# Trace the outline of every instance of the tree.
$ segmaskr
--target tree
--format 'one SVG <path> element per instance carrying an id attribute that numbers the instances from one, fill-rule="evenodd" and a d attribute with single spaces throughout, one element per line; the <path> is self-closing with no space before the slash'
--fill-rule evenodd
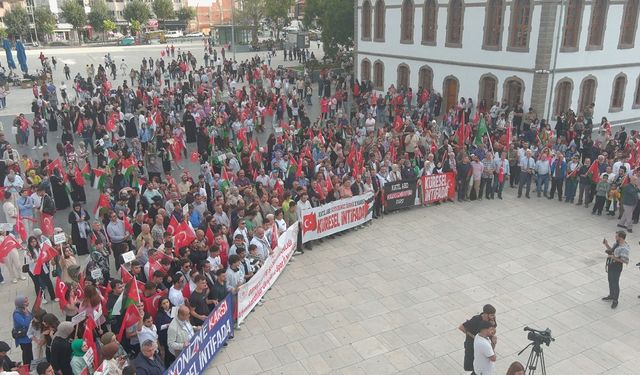
<path id="1" fill-rule="evenodd" d="M 237 14 L 240 23 L 251 27 L 252 35 L 252 44 L 257 44 L 258 40 L 258 29 L 260 25 L 260 21 L 264 18 L 266 11 L 266 0 L 243 0 L 241 3 L 241 9 L 238 10 Z M 269 0 L 272 1 L 279 1 L 277 0 Z"/>
<path id="2" fill-rule="evenodd" d="M 279 35 L 282 29 L 288 24 L 289 20 L 288 16 L 289 10 L 293 5 L 293 0 L 279 0 L 277 1 L 267 1 L 265 7 L 265 16 L 272 22 L 275 27 L 276 33 L 276 40 L 279 40 Z"/>
<path id="3" fill-rule="evenodd" d="M 62 16 L 66 21 L 66 22 L 72 25 L 78 37 L 78 41 L 80 42 L 80 35 L 78 30 L 85 26 L 87 22 L 87 16 L 85 12 L 84 8 L 81 4 L 76 1 L 72 0 L 68 0 L 60 7 Z"/>
<path id="4" fill-rule="evenodd" d="M 181 7 L 176 13 L 176 18 L 181 21 L 187 23 L 194 19 L 196 15 L 196 13 L 193 7 Z"/>
<path id="5" fill-rule="evenodd" d="M 354 17 L 353 0 L 307 0 L 305 3 L 305 24 L 309 24 L 315 19 L 322 29 L 322 41 L 325 54 L 334 58 L 341 47 L 349 47 L 353 46 L 353 21 Z"/>
<path id="6" fill-rule="evenodd" d="M 113 20 L 109 19 L 107 19 L 103 21 L 103 28 L 105 32 L 111 32 L 117 29 L 117 25 L 116 24 Z"/>
<path id="7" fill-rule="evenodd" d="M 127 21 L 131 22 L 135 20 L 141 24 L 146 24 L 151 17 L 151 11 L 148 5 L 141 0 L 134 0 L 127 3 L 123 11 L 123 16 Z"/>
<path id="8" fill-rule="evenodd" d="M 132 20 L 130 23 L 130 27 L 132 34 L 139 33 L 142 27 L 142 26 L 140 22 L 136 20 Z"/>
<path id="9" fill-rule="evenodd" d="M 53 34 L 57 22 L 55 15 L 51 11 L 49 7 L 39 6 L 34 9 L 34 16 L 37 27 L 37 31 L 39 36 L 44 37 Z"/>
<path id="10" fill-rule="evenodd" d="M 0 39 L 4 39 L 8 37 L 7 29 L 3 27 L 0 27 Z"/>
<path id="11" fill-rule="evenodd" d="M 88 21 L 95 31 L 100 32 L 105 32 L 104 22 L 111 19 L 111 14 L 106 4 L 103 0 L 99 0 L 94 2 L 93 6 L 91 7 L 91 11 L 88 15 Z"/>
<path id="12" fill-rule="evenodd" d="M 173 4 L 171 0 L 154 0 L 152 4 L 153 11 L 158 19 L 164 21 L 164 20 L 171 19 L 175 17 L 175 13 L 173 8 Z"/>
<path id="13" fill-rule="evenodd" d="M 15 37 L 21 38 L 25 35 L 29 34 L 30 27 L 31 21 L 29 16 L 26 10 L 21 6 L 16 6 L 6 13 L 4 17 L 4 23 L 7 29 L 8 33 Z"/>

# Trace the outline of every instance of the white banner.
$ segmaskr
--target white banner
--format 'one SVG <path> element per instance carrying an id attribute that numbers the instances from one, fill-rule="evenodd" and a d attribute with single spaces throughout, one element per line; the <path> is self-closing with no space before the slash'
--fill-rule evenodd
<path id="1" fill-rule="evenodd" d="M 298 226 L 298 221 L 287 229 L 278 239 L 278 245 L 274 250 L 273 254 L 268 257 L 263 265 L 253 277 L 247 282 L 239 287 L 238 294 L 238 315 L 237 319 L 239 323 L 243 322 L 255 306 L 277 279 L 292 256 L 297 246 Z"/>
<path id="2" fill-rule="evenodd" d="M 302 213 L 302 231 L 302 242 L 305 243 L 309 241 L 318 239 L 361 225 L 372 219 L 374 196 L 372 192 L 328 203 L 324 205 L 305 210 Z"/>

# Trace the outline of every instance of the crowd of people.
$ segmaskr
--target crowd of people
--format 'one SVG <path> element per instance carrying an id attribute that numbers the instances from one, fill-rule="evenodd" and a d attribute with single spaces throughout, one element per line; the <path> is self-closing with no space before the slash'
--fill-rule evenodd
<path id="1" fill-rule="evenodd" d="M 148 58 L 120 85 L 114 88 L 103 65 L 74 77 L 72 94 L 63 81 L 59 92 L 46 81 L 34 89 L 33 120 L 21 115 L 14 120 L 15 145 L 0 133 L 0 178 L 6 221 L 14 227 L 1 238 L 2 260 L 14 283 L 29 276 L 35 287 L 34 299 L 26 298 L 27 290 L 16 298 L 12 336 L 22 350 L 22 363 L 64 375 L 78 375 L 107 365 L 110 373 L 163 374 L 217 304 L 254 275 L 271 252 L 279 234 L 298 222 L 304 210 L 340 199 L 371 192 L 375 195 L 374 219 L 384 214 L 384 184 L 448 172 L 456 173 L 458 201 L 502 198 L 505 183 L 529 199 L 533 180 L 536 195 L 587 206 L 593 203 L 593 214 L 619 215 L 619 225 L 631 232 L 640 212 L 636 187 L 637 134 L 627 135 L 623 127 L 613 135 L 604 118 L 602 138 L 592 136 L 593 118 L 568 112 L 558 118 L 554 130 L 531 109 L 525 114 L 520 103 L 473 104 L 470 98 L 440 113 L 441 97 L 432 90 L 390 87 L 386 93 L 374 93 L 370 82 L 360 82 L 349 75 L 322 71 L 316 87 L 308 75 L 273 67 L 258 56 L 238 62 L 211 50 L 201 65 L 190 51 L 167 49 L 159 59 Z M 32 159 L 27 148 L 32 134 L 33 148 L 46 146 L 48 132 L 57 132 L 62 128 L 56 156 L 43 153 L 41 160 Z M 52 223 L 57 211 L 68 210 L 69 236 L 58 242 L 63 230 Z M 87 187 L 98 190 L 97 206 L 88 203 Z M 48 298 L 59 303 L 55 314 L 44 310 Z M 299 241 L 296 256 L 314 248 Z M 122 255 L 132 251 L 136 259 L 126 262 Z M 92 351 L 94 360 L 84 361 L 87 351 Z M 315 104 L 319 116 L 310 115 Z"/>

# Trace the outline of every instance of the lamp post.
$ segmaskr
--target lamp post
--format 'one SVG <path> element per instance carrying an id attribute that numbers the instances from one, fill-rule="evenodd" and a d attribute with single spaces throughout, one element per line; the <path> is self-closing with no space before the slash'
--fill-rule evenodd
<path id="1" fill-rule="evenodd" d="M 232 1 L 231 18 L 231 39 L 232 53 L 234 61 L 235 61 L 236 57 L 236 51 L 235 30 L 235 24 L 234 20 L 235 8 L 235 1 L 236 0 Z"/>
<path id="2" fill-rule="evenodd" d="M 551 107 L 554 90 L 555 79 L 555 75 L 558 57 L 560 46 L 560 38 L 562 34 L 562 27 L 564 23 L 565 12 L 565 0 L 561 0 L 560 11 L 557 25 L 558 29 L 556 36 L 556 42 L 553 64 L 551 71 L 551 83 L 547 108 L 547 114 L 545 117 L 549 123 L 551 112 Z"/>

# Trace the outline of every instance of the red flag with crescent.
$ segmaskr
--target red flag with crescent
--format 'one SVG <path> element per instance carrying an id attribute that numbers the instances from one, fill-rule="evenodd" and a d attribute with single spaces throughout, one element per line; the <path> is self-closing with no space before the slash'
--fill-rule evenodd
<path id="1" fill-rule="evenodd" d="M 42 213 L 41 218 L 41 227 L 42 233 L 46 236 L 52 236 L 53 234 L 54 224 L 54 220 L 53 216 L 48 214 Z"/>

